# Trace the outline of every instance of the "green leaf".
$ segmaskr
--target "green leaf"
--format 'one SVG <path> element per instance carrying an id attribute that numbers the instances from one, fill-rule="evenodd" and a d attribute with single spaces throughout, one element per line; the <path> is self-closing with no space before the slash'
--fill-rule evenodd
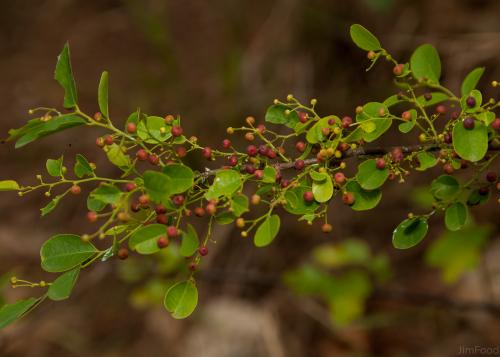
<path id="1" fill-rule="evenodd" d="M 101 113 L 107 118 L 109 118 L 108 97 L 108 78 L 109 76 L 107 71 L 104 71 L 101 76 L 98 88 L 98 102 Z"/>
<path id="2" fill-rule="evenodd" d="M 474 128 L 470 130 L 465 128 L 462 122 L 457 122 L 454 127 L 452 132 L 453 146 L 458 155 L 463 159 L 473 162 L 481 160 L 486 154 L 488 150 L 488 130 L 485 125 L 475 120 Z"/>
<path id="3" fill-rule="evenodd" d="M 423 80 L 427 79 L 429 81 L 438 84 L 441 74 L 441 64 L 438 52 L 436 50 L 431 44 L 425 44 L 418 47 L 414 52 L 411 57 L 410 63 L 411 65 L 411 69 L 415 78 L 419 80 Z"/>
<path id="4" fill-rule="evenodd" d="M 115 236 L 120 234 L 126 231 L 130 228 L 130 226 L 126 224 L 122 225 L 120 225 L 114 226 L 106 230 L 104 234 L 108 236 Z"/>
<path id="5" fill-rule="evenodd" d="M 89 211 L 93 211 L 98 212 L 102 211 L 106 206 L 107 204 L 97 199 L 96 199 L 89 195 L 87 198 L 87 207 Z"/>
<path id="6" fill-rule="evenodd" d="M 198 302 L 198 291 L 193 281 L 189 280 L 190 281 L 178 282 L 169 288 L 165 295 L 164 302 L 164 306 L 168 312 L 170 312 L 173 318 L 178 319 L 183 319 L 192 314 L 196 307 Z"/>
<path id="7" fill-rule="evenodd" d="M 51 300 L 58 301 L 68 299 L 72 291 L 80 272 L 80 266 L 74 269 L 66 272 L 58 277 L 50 286 L 48 290 L 48 296 Z"/>
<path id="8" fill-rule="evenodd" d="M 484 125 L 488 126 L 495 120 L 496 116 L 494 112 L 489 111 L 486 111 L 478 113 L 475 114 L 476 118 L 482 122 L 483 122 Z"/>
<path id="9" fill-rule="evenodd" d="M 108 146 L 107 145 L 107 149 L 106 153 L 107 157 L 110 162 L 124 171 L 126 171 L 129 167 L 131 163 L 130 161 L 130 157 L 123 152 L 121 147 L 114 143 L 112 145 Z"/>
<path id="10" fill-rule="evenodd" d="M 425 99 L 424 95 L 417 97 L 417 100 L 420 105 L 424 107 L 432 106 L 433 105 L 446 101 L 450 99 L 450 97 L 444 93 L 440 92 L 431 92 L 432 98 L 429 100 Z"/>
<path id="11" fill-rule="evenodd" d="M 321 203 L 329 201 L 333 195 L 334 190 L 332 181 L 331 176 L 325 173 L 324 175 L 324 179 L 320 181 L 313 180 L 312 187 L 313 196 L 316 201 Z"/>
<path id="12" fill-rule="evenodd" d="M 47 205 L 40 209 L 41 213 L 41 216 L 44 216 L 52 212 L 57 206 L 63 196 L 64 195 L 58 195 L 47 204 Z"/>
<path id="13" fill-rule="evenodd" d="M 412 247 L 420 243 L 427 233 L 428 229 L 427 219 L 420 217 L 416 217 L 407 219 L 400 223 L 393 233 L 393 237 L 392 241 L 395 248 L 400 249 L 407 249 Z"/>
<path id="14" fill-rule="evenodd" d="M 149 224 L 151 225 L 144 226 L 134 232 L 130 238 L 128 243 L 131 250 L 134 250 L 141 254 L 152 254 L 157 253 L 160 249 L 157 244 L 158 239 L 161 237 L 166 236 L 166 229 L 165 225 L 159 224 Z"/>
<path id="15" fill-rule="evenodd" d="M 62 272 L 74 268 L 93 256 L 98 251 L 93 244 L 89 242 L 84 242 L 79 236 L 71 234 L 60 234 L 54 236 L 48 240 L 42 245 L 40 253 L 41 259 L 41 265 L 44 270 L 48 272 Z"/>
<path id="16" fill-rule="evenodd" d="M 478 67 L 473 70 L 467 74 L 467 75 L 463 81 L 461 87 L 461 95 L 464 96 L 469 94 L 472 90 L 476 88 L 477 85 L 485 70 L 485 68 L 483 67 Z"/>
<path id="17" fill-rule="evenodd" d="M 263 176 L 262 181 L 266 183 L 272 183 L 276 182 L 276 175 L 277 173 L 275 168 L 271 166 L 266 166 L 263 171 Z"/>
<path id="18" fill-rule="evenodd" d="M 150 197 L 153 202 L 160 203 L 165 203 L 169 201 L 170 197 L 170 180 L 168 176 L 160 172 L 154 171 L 145 171 L 143 175 L 144 179 L 144 186 L 147 193 Z"/>
<path id="19" fill-rule="evenodd" d="M 329 128 L 330 126 L 328 123 L 331 118 L 332 117 L 326 117 L 319 120 L 307 131 L 306 138 L 307 141 L 312 144 L 318 143 L 324 140 L 325 140 L 325 136 L 323 135 L 322 130 L 324 128 Z"/>
<path id="20" fill-rule="evenodd" d="M 24 300 L 20 300 L 12 304 L 7 304 L 3 305 L 0 309 L 0 329 L 5 327 L 14 322 L 28 312 L 39 300 L 35 298 L 29 298 Z"/>
<path id="21" fill-rule="evenodd" d="M 222 196 L 230 197 L 234 193 L 240 189 L 242 185 L 241 175 L 237 171 L 226 169 L 221 171 L 217 172 L 213 184 L 210 186 L 205 195 L 205 198 L 209 200 L 218 198 Z"/>
<path id="22" fill-rule="evenodd" d="M 65 108 L 72 108 L 76 107 L 77 103 L 77 96 L 76 85 L 73 76 L 70 59 L 70 52 L 69 45 L 70 44 L 66 43 L 62 51 L 58 57 L 54 77 L 57 81 L 63 88 L 65 92 L 64 99 L 64 104 L 63 104 Z"/>
<path id="23" fill-rule="evenodd" d="M 350 181 L 346 186 L 346 191 L 353 193 L 355 198 L 355 202 L 350 207 L 356 211 L 360 211 L 369 210 L 377 206 L 380 201 L 382 194 L 379 189 L 369 190 L 365 190 L 355 181 Z"/>
<path id="24" fill-rule="evenodd" d="M 367 51 L 377 51 L 382 49 L 380 43 L 376 37 L 372 33 L 362 26 L 358 24 L 353 24 L 350 28 L 350 35 L 353 42 L 360 48 Z"/>
<path id="25" fill-rule="evenodd" d="M 120 189 L 115 186 L 111 184 L 101 184 L 95 189 L 91 192 L 89 196 L 93 199 L 101 202 L 106 205 L 107 204 L 112 205 L 118 203 L 123 193 Z"/>
<path id="26" fill-rule="evenodd" d="M 194 174 L 192 170 L 187 166 L 180 164 L 169 164 L 163 168 L 163 172 L 167 177 L 169 181 L 169 190 L 170 194 L 177 194 L 182 193 L 188 190 L 193 186 L 194 182 Z"/>
<path id="27" fill-rule="evenodd" d="M 491 193 L 489 190 L 487 194 L 481 194 L 478 189 L 476 189 L 471 192 L 467 200 L 467 205 L 471 206 L 475 206 L 477 205 L 486 203 L 490 199 Z"/>
<path id="28" fill-rule="evenodd" d="M 356 115 L 356 122 L 363 124 L 367 124 L 364 122 L 370 122 L 375 124 L 375 129 L 368 132 L 364 130 L 363 136 L 362 136 L 365 141 L 370 142 L 374 141 L 387 131 L 390 127 L 392 123 L 392 119 L 384 117 L 380 115 L 380 111 L 383 110 L 385 114 L 389 113 L 387 107 L 383 103 L 373 102 L 368 102 L 363 107 L 363 112 Z"/>
<path id="29" fill-rule="evenodd" d="M 185 257 L 189 257 L 193 255 L 199 247 L 199 240 L 197 232 L 191 224 L 187 224 L 187 231 L 182 233 L 182 240 L 180 250 L 180 254 Z"/>
<path id="30" fill-rule="evenodd" d="M 92 168 L 87 160 L 83 155 L 77 153 L 76 158 L 76 162 L 74 166 L 74 171 L 75 175 L 79 178 L 81 178 L 85 176 L 93 176 L 94 172 Z"/>
<path id="31" fill-rule="evenodd" d="M 430 245 L 432 246 L 427 249 L 425 258 L 427 263 L 431 266 L 441 268 L 443 280 L 448 283 L 454 283 L 465 271 L 473 269 L 478 266 L 481 260 L 481 250 L 485 245 L 492 231 L 491 227 L 485 226 L 472 225 L 465 227 L 459 231 L 447 231 Z"/>
<path id="32" fill-rule="evenodd" d="M 60 159 L 48 159 L 46 162 L 46 169 L 50 176 L 56 177 L 60 177 L 62 176 L 63 158 L 63 157 L 58 158 Z"/>
<path id="33" fill-rule="evenodd" d="M 20 189 L 20 187 L 19 185 L 16 181 L 12 180 L 3 180 L 1 181 L 0 182 L 0 191 L 16 191 Z"/>
<path id="34" fill-rule="evenodd" d="M 456 231 L 462 228 L 466 222 L 468 214 L 468 209 L 463 203 L 459 202 L 455 202 L 446 209 L 445 214 L 445 224 L 448 229 L 452 231 Z"/>
<path id="35" fill-rule="evenodd" d="M 278 234 L 280 226 L 280 220 L 279 216 L 275 214 L 276 215 L 268 215 L 265 220 L 261 223 L 256 232 L 254 238 L 254 242 L 255 246 L 260 247 L 264 247 L 270 244 Z"/>
<path id="36" fill-rule="evenodd" d="M 358 171 L 356 175 L 356 179 L 362 188 L 366 190 L 372 190 L 380 187 L 384 184 L 387 179 L 389 175 L 389 169 L 385 168 L 381 170 L 376 167 L 376 159 L 370 159 L 365 161 L 358 166 Z"/>
<path id="37" fill-rule="evenodd" d="M 230 208 L 235 217 L 239 217 L 244 213 L 249 211 L 249 203 L 248 198 L 246 195 L 242 194 L 237 194 L 232 197 L 231 204 Z"/>
<path id="38" fill-rule="evenodd" d="M 164 118 L 157 116 L 149 116 L 144 120 L 140 121 L 137 126 L 137 136 L 147 142 L 153 144 L 165 141 L 172 137 L 171 130 L 171 126 L 165 123 Z"/>
<path id="39" fill-rule="evenodd" d="M 417 154 L 417 158 L 420 166 L 415 169 L 419 171 L 424 171 L 435 166 L 437 164 L 438 160 L 433 154 L 426 151 L 422 151 Z"/>
<path id="40" fill-rule="evenodd" d="M 281 124 L 293 129 L 300 121 L 297 112 L 291 110 L 286 105 L 279 104 L 273 105 L 268 108 L 265 115 L 265 121 L 276 124 Z M 290 113 L 287 115 L 285 113 L 286 110 L 290 110 Z"/>
<path id="41" fill-rule="evenodd" d="M 458 193 L 460 189 L 460 185 L 456 178 L 452 176 L 446 175 L 442 175 L 432 181 L 430 191 L 435 198 L 439 200 L 449 200 L 453 198 Z"/>
<path id="42" fill-rule="evenodd" d="M 51 118 L 47 121 L 43 121 L 40 119 L 35 119 L 23 127 L 17 129 L 13 129 L 9 131 L 10 136 L 9 136 L 8 140 L 18 139 L 17 140 L 14 148 L 20 148 L 32 142 L 41 138 L 69 128 L 83 125 L 87 122 L 82 118 L 72 114 L 67 114 Z"/>

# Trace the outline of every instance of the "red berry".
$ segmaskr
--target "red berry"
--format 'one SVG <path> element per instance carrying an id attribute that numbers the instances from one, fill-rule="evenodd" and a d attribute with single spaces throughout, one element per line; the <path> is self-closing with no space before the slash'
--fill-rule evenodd
<path id="1" fill-rule="evenodd" d="M 351 205 L 355 202 L 355 198 L 353 193 L 349 192 L 347 192 L 342 195 L 342 199 L 343 203 L 347 205 Z"/>
<path id="2" fill-rule="evenodd" d="M 213 203 L 211 202 L 206 205 L 206 212 L 210 215 L 214 215 L 216 213 L 217 209 L 216 205 Z"/>
<path id="3" fill-rule="evenodd" d="M 463 121 L 463 127 L 468 130 L 470 130 L 474 129 L 475 126 L 475 122 L 473 118 L 471 117 L 466 117 Z"/>
<path id="4" fill-rule="evenodd" d="M 270 159 L 275 159 L 277 155 L 275 151 L 271 149 L 270 148 L 267 152 L 267 157 Z"/>
<path id="5" fill-rule="evenodd" d="M 254 145 L 249 145 L 246 150 L 248 155 L 252 157 L 256 156 L 258 152 L 258 150 L 256 146 Z"/>
<path id="6" fill-rule="evenodd" d="M 342 126 L 343 128 L 347 128 L 353 123 L 353 119 L 351 117 L 347 116 L 346 116 L 342 118 Z"/>
<path id="7" fill-rule="evenodd" d="M 377 159 L 376 160 L 376 165 L 377 169 L 383 170 L 384 168 L 385 170 L 386 164 L 386 163 L 384 159 L 383 158 L 379 158 Z"/>
<path id="8" fill-rule="evenodd" d="M 102 120 L 102 113 L 100 112 L 96 112 L 93 116 L 94 120 L 98 121 Z"/>
<path id="9" fill-rule="evenodd" d="M 136 132 L 137 130 L 137 125 L 135 123 L 131 122 L 127 124 L 127 132 L 132 134 Z"/>
<path id="10" fill-rule="evenodd" d="M 163 236 L 159 238 L 158 237 L 157 244 L 158 248 L 162 249 L 168 246 L 169 245 L 169 241 L 167 237 Z"/>
<path id="11" fill-rule="evenodd" d="M 245 165 L 245 171 L 249 174 L 254 174 L 256 169 L 255 168 L 252 164 L 248 163 L 246 164 Z"/>
<path id="12" fill-rule="evenodd" d="M 496 181 L 497 179 L 497 174 L 495 172 L 491 171 L 486 174 L 486 179 L 487 181 L 492 183 Z"/>
<path id="13" fill-rule="evenodd" d="M 281 186 L 284 188 L 288 187 L 290 185 L 290 181 L 288 179 L 285 179 L 281 180 Z"/>
<path id="14" fill-rule="evenodd" d="M 332 225 L 327 223 L 324 223 L 321 228 L 322 232 L 326 233 L 330 233 L 332 230 Z"/>
<path id="15" fill-rule="evenodd" d="M 328 136 L 330 133 L 330 128 L 328 127 L 323 127 L 321 130 L 321 131 L 324 136 Z"/>
<path id="16" fill-rule="evenodd" d="M 308 115 L 307 113 L 302 111 L 298 111 L 297 113 L 300 121 L 302 123 L 306 123 L 308 120 Z"/>
<path id="17" fill-rule="evenodd" d="M 168 237 L 173 238 L 178 236 L 178 231 L 176 227 L 174 226 L 170 226 L 168 227 L 167 228 L 167 233 Z"/>
<path id="18" fill-rule="evenodd" d="M 295 146 L 297 151 L 301 152 L 300 153 L 304 152 L 306 148 L 306 144 L 302 141 L 298 141 Z"/>
<path id="19" fill-rule="evenodd" d="M 93 211 L 89 211 L 87 214 L 87 220 L 91 223 L 92 223 L 96 222 L 98 217 L 97 213 Z"/>
<path id="20" fill-rule="evenodd" d="M 298 159 L 300 160 L 296 160 L 294 164 L 294 168 L 297 170 L 301 170 L 305 167 L 305 163 L 304 160 Z"/>
<path id="21" fill-rule="evenodd" d="M 160 224 L 167 225 L 168 223 L 168 217 L 164 214 L 158 214 L 156 218 L 156 222 Z"/>
<path id="22" fill-rule="evenodd" d="M 410 121 L 412 118 L 411 112 L 409 111 L 404 111 L 402 114 L 402 119 L 406 121 Z"/>
<path id="23" fill-rule="evenodd" d="M 195 271 L 197 267 L 198 266 L 194 263 L 190 263 L 188 266 L 188 269 L 191 271 Z"/>
<path id="24" fill-rule="evenodd" d="M 476 101 L 474 97 L 470 96 L 469 95 L 466 99 L 466 104 L 467 106 L 472 108 L 473 107 L 476 105 Z"/>
<path id="25" fill-rule="evenodd" d="M 404 68 L 404 64 L 397 64 L 393 69 L 393 73 L 397 76 L 401 75 L 403 72 Z"/>
<path id="26" fill-rule="evenodd" d="M 150 154 L 149 156 L 148 154 L 148 161 L 153 165 L 158 165 L 159 163 L 159 158 L 158 156 L 154 154 Z"/>
<path id="27" fill-rule="evenodd" d="M 149 196 L 145 194 L 142 194 L 144 195 L 139 196 L 138 200 L 141 205 L 144 206 L 145 206 L 149 204 Z"/>
<path id="28" fill-rule="evenodd" d="M 263 178 L 264 174 L 263 170 L 255 170 L 254 175 L 257 180 L 259 180 Z"/>
<path id="29" fill-rule="evenodd" d="M 185 147 L 183 146 L 177 146 L 175 150 L 178 157 L 181 158 L 185 157 L 187 153 L 187 151 Z"/>
<path id="30" fill-rule="evenodd" d="M 258 149 L 259 154 L 263 156 L 266 156 L 268 151 L 268 147 L 265 145 L 260 145 Z"/>
<path id="31" fill-rule="evenodd" d="M 335 172 L 334 178 L 335 182 L 339 185 L 341 185 L 345 183 L 346 179 L 345 174 L 341 172 L 337 172 L 336 174 Z"/>
<path id="32" fill-rule="evenodd" d="M 258 125 L 257 126 L 257 131 L 261 134 L 263 134 L 264 133 L 266 129 L 265 125 L 261 124 L 260 124 Z"/>
<path id="33" fill-rule="evenodd" d="M 194 212 L 196 216 L 201 217 L 203 217 L 205 214 L 205 209 L 202 207 L 196 207 L 195 209 L 194 207 Z"/>
<path id="34" fill-rule="evenodd" d="M 180 206 L 184 203 L 185 199 L 183 195 L 177 195 L 173 197 L 173 203 L 178 206 Z"/>
<path id="35" fill-rule="evenodd" d="M 309 202 L 307 203 L 313 202 L 314 198 L 314 196 L 312 192 L 310 191 L 306 191 L 305 193 L 304 191 L 303 197 L 304 201 Z"/>
<path id="36" fill-rule="evenodd" d="M 135 183 L 131 182 L 127 183 L 126 183 L 125 187 L 125 191 L 130 192 L 136 189 L 137 187 Z"/>
<path id="37" fill-rule="evenodd" d="M 137 159 L 140 161 L 145 161 L 147 160 L 149 155 L 148 154 L 144 149 L 139 149 L 136 154 Z"/>
<path id="38" fill-rule="evenodd" d="M 222 143 L 223 148 L 228 149 L 230 148 L 232 144 L 230 140 L 228 139 L 224 139 Z"/>
<path id="39" fill-rule="evenodd" d="M 459 115 L 460 117 L 460 112 L 458 111 L 453 111 L 451 114 L 451 119 L 454 120 L 458 119 Z"/>
<path id="40" fill-rule="evenodd" d="M 449 144 L 453 143 L 452 142 L 452 135 L 448 132 L 447 132 L 443 135 L 443 139 L 444 143 Z"/>
<path id="41" fill-rule="evenodd" d="M 500 118 L 496 118 L 492 123 L 491 125 L 494 130 L 496 131 L 500 131 Z"/>
<path id="42" fill-rule="evenodd" d="M 454 172 L 454 168 L 453 167 L 450 163 L 446 163 L 443 167 L 444 172 L 449 175 L 450 175 Z"/>
<path id="43" fill-rule="evenodd" d="M 202 156 L 206 159 L 210 160 L 212 155 L 212 151 L 210 147 L 206 147 L 202 149 Z"/>
<path id="44" fill-rule="evenodd" d="M 205 246 L 203 246 L 199 248 L 199 254 L 202 256 L 206 256 L 208 253 L 208 248 Z"/>
<path id="45" fill-rule="evenodd" d="M 108 145 L 112 145 L 113 143 L 113 137 L 110 135 L 106 135 L 104 139 L 105 144 Z"/>
<path id="46" fill-rule="evenodd" d="M 175 126 L 172 126 L 171 133 L 174 137 L 178 137 L 182 135 L 183 131 L 182 127 L 177 125 L 173 125 Z"/>
<path id="47" fill-rule="evenodd" d="M 129 253 L 127 248 L 120 248 L 117 253 L 117 257 L 121 260 L 124 260 L 128 258 Z"/>
<path id="48" fill-rule="evenodd" d="M 167 211 L 164 205 L 160 204 L 159 204 L 155 206 L 155 210 L 156 214 L 165 214 Z"/>
<path id="49" fill-rule="evenodd" d="M 77 195 L 81 193 L 81 187 L 75 184 L 71 187 L 71 189 L 70 190 L 72 194 Z"/>
<path id="50" fill-rule="evenodd" d="M 432 94 L 428 92 L 427 91 L 424 95 L 424 99 L 427 101 L 430 101 L 432 98 Z"/>
<path id="51" fill-rule="evenodd" d="M 447 111 L 445 106 L 443 105 L 438 105 L 436 108 L 436 112 L 439 114 L 445 114 L 446 112 Z"/>
<path id="52" fill-rule="evenodd" d="M 96 145 L 101 148 L 105 146 L 104 138 L 100 137 L 99 137 L 97 138 L 96 139 Z"/>
<path id="53" fill-rule="evenodd" d="M 488 195 L 489 191 L 489 187 L 485 187 L 487 186 L 479 188 L 478 192 L 479 194 L 484 196 L 487 195 Z"/>
<path id="54" fill-rule="evenodd" d="M 400 162 L 402 159 L 403 161 L 404 155 L 402 149 L 399 147 L 397 147 L 392 149 L 390 155 L 393 162 Z"/>
<path id="55" fill-rule="evenodd" d="M 234 167 L 235 166 L 238 164 L 238 157 L 235 155 L 233 155 L 228 158 L 229 164 L 229 165 Z"/>

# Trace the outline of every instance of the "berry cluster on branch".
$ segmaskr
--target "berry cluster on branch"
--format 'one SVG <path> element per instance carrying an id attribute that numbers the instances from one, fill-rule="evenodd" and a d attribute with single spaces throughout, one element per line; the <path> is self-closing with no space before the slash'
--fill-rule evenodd
<path id="1" fill-rule="evenodd" d="M 21 300 L 0 309 L 0 326 L 4 326 L 24 315 L 46 298 L 57 300 L 68 298 L 81 270 L 93 264 L 113 258 L 126 259 L 132 252 L 149 256 L 174 244 L 188 263 L 178 272 L 179 282 L 170 287 L 165 295 L 164 305 L 174 318 L 184 318 L 190 315 L 197 305 L 196 271 L 216 238 L 212 234 L 214 224 L 236 224 L 243 238 L 252 236 L 256 247 L 267 247 L 279 234 L 282 210 L 309 224 L 319 221 L 323 232 L 329 233 L 334 229 L 328 221 L 329 204 L 337 197 L 353 211 L 375 209 L 382 197 L 381 187 L 388 181 L 405 182 L 405 177 L 413 171 L 425 171 L 441 164 L 444 174 L 432 180 L 429 188 L 434 198 L 433 210 L 419 214 L 410 213 L 394 231 L 392 241 L 395 248 L 404 249 L 415 246 L 426 236 L 429 216 L 444 213 L 446 227 L 451 230 L 460 230 L 466 224 L 469 207 L 487 202 L 494 191 L 500 189 L 496 174 L 488 169 L 498 157 L 500 122 L 495 113 L 500 104 L 496 99 L 484 100 L 476 86 L 485 68 L 476 68 L 464 79 L 459 97 L 440 83 L 441 63 L 437 51 L 429 44 L 418 47 L 407 64 L 396 61 L 370 32 L 359 25 L 353 25 L 350 32 L 355 45 L 366 51 L 372 67 L 381 58 L 392 64 L 397 93 L 380 102 L 368 102 L 355 108 L 351 116 L 323 115 L 317 112 L 317 99 L 303 103 L 290 94 L 283 101 L 276 99 L 266 112 L 264 125 L 249 115 L 241 127 L 227 127 L 228 137 L 223 139 L 218 147 L 203 146 L 195 136 L 187 136 L 183 129 L 181 116 L 150 116 L 138 109 L 128 117 L 122 129 L 111 119 L 108 106 L 108 73 L 103 71 L 98 88 L 99 112 L 93 115 L 86 114 L 78 105 L 76 86 L 71 68 L 69 46 L 65 46 L 57 61 L 55 78 L 64 89 L 64 113 L 54 108 L 36 108 L 29 111 L 34 117 L 23 127 L 10 130 L 8 141 L 15 140 L 17 149 L 43 137 L 77 126 L 96 127 L 106 131 L 95 142 L 112 164 L 123 171 L 119 179 L 97 175 L 98 167 L 79 154 L 72 162 L 72 172 L 66 168 L 64 157 L 47 160 L 46 167 L 50 180 L 37 174 L 37 185 L 23 186 L 12 180 L 0 181 L 0 191 L 18 191 L 19 197 L 40 189 L 51 201 L 41 209 L 42 217 L 54 211 L 66 195 L 81 195 L 87 191 L 88 222 L 97 224 L 94 231 L 81 234 L 58 234 L 46 241 L 41 248 L 41 265 L 46 272 L 61 273 L 53 282 L 31 282 L 12 277 L 13 287 L 27 286 L 48 289 L 41 297 Z M 402 134 L 416 139 L 416 145 L 382 148 L 371 146 L 393 126 Z M 190 167 L 191 155 L 202 155 L 210 168 Z M 232 135 L 242 135 L 248 144 L 243 150 L 232 144 Z M 470 179 L 462 183 L 453 175 L 454 171 L 468 169 Z M 194 226 L 196 220 L 204 220 L 206 228 L 199 234 Z M 348 168 L 357 168 L 355 174 L 348 174 Z"/>

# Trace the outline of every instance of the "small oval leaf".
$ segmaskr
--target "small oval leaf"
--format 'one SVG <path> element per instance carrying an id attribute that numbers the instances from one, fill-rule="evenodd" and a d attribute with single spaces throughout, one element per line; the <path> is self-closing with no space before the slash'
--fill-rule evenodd
<path id="1" fill-rule="evenodd" d="M 183 319 L 192 314 L 196 307 L 198 302 L 198 291 L 194 282 L 190 280 L 191 281 L 179 282 L 170 287 L 166 293 L 164 299 L 164 306 L 171 314 L 174 319 Z"/>

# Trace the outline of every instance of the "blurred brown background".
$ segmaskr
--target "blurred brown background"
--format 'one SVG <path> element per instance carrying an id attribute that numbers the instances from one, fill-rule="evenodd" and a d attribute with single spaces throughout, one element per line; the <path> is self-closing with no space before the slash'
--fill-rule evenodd
<path id="1" fill-rule="evenodd" d="M 56 57 L 67 39 L 71 43 L 72 59 L 82 109 L 91 113 L 97 111 L 96 94 L 100 71 L 110 70 L 110 109 L 115 121 L 122 121 L 138 107 L 151 114 L 181 113 L 187 133 L 197 136 L 208 145 L 218 145 L 228 125 L 237 125 L 249 113 L 260 119 L 273 99 L 291 92 L 305 101 L 317 97 L 321 114 L 352 115 L 354 106 L 370 100 L 381 100 L 394 92 L 389 64 L 381 63 L 367 74 L 365 54 L 349 42 L 348 27 L 359 22 L 374 32 L 395 58 L 407 59 L 417 45 L 429 41 L 439 49 L 444 65 L 443 81 L 456 91 L 467 71 L 482 64 L 488 68 L 481 87 L 493 79 L 500 79 L 500 2 L 493 0 L 303 0 L 218 0 L 214 1 L 108 0 L 21 0 L 0 2 L 0 98 L 2 139 L 9 128 L 21 126 L 26 120 L 29 107 L 62 105 L 62 91 L 52 78 Z M 500 303 L 500 245 L 495 237 L 489 241 L 481 268 L 465 275 L 456 285 L 444 285 L 435 270 L 426 267 L 421 257 L 426 245 L 407 251 L 393 251 L 390 240 L 392 230 L 412 207 L 407 198 L 412 187 L 427 180 L 422 173 L 409 179 L 409 185 L 392 184 L 385 188 L 383 203 L 374 211 L 355 214 L 337 204 L 332 219 L 334 234 L 326 237 L 319 230 L 288 218 L 277 240 L 269 248 L 257 250 L 228 225 L 217 230 L 218 243 L 203 264 L 207 273 L 199 278 L 200 305 L 196 313 L 185 321 L 174 321 L 161 307 L 140 308 L 129 298 L 135 284 L 125 284 L 116 272 L 119 261 L 100 264 L 83 273 L 71 299 L 59 303 L 47 302 L 22 321 L 0 332 L 0 356 L 237 356 L 456 356 L 461 345 L 495 346 L 500 344 L 500 314 L 485 307 Z M 322 305 L 310 299 L 298 298 L 277 282 L 276 277 L 307 258 L 307 254 L 315 244 L 357 236 L 368 242 L 375 251 L 390 254 L 394 275 L 389 286 L 405 293 L 401 296 L 378 297 L 368 303 L 368 313 L 385 314 L 384 323 L 365 323 L 342 329 L 333 328 Z M 40 272 L 38 250 L 45 238 L 60 232 L 85 232 L 85 202 L 71 197 L 52 214 L 41 219 L 37 208 L 45 204 L 44 196 L 35 193 L 19 200 L 14 194 L 2 194 L 0 202 L 0 274 L 49 279 Z M 82 152 L 106 174 L 106 160 L 93 144 L 98 131 L 70 130 L 15 151 L 11 143 L 0 146 L 0 179 L 13 178 L 25 184 L 35 182 L 34 175 L 44 171 L 45 159 Z M 496 224 L 498 239 L 498 204 L 474 209 L 476 220 Z M 27 293 L 4 286 L 3 293 L 8 302 Z M 433 220 L 427 242 L 442 231 L 441 219 Z"/>

